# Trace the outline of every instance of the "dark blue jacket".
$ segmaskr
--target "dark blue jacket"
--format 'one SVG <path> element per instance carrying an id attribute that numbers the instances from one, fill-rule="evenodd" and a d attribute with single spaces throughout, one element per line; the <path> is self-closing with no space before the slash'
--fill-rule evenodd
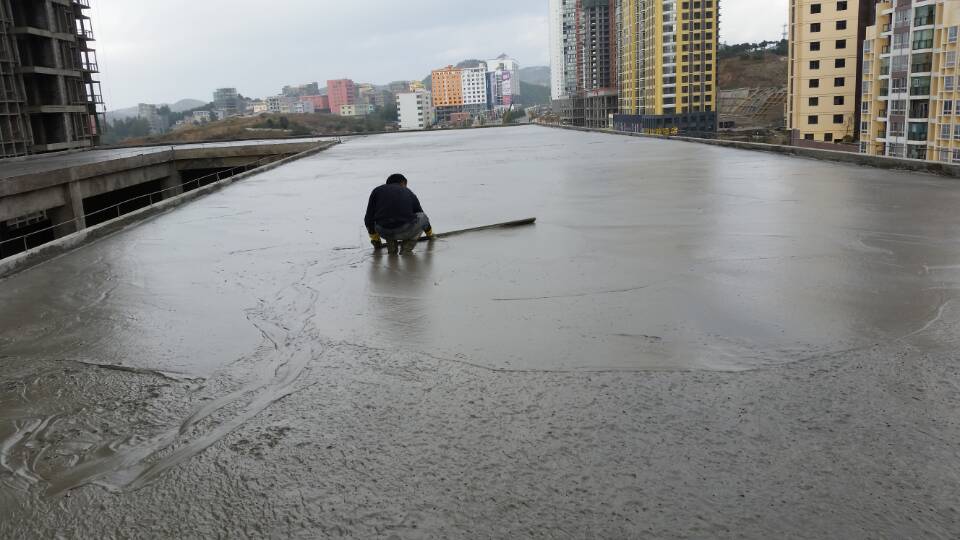
<path id="1" fill-rule="evenodd" d="M 421 205 L 415 194 L 409 189 L 399 184 L 385 184 L 374 189 L 370 196 L 364 222 L 368 232 L 373 235 L 376 231 L 375 226 L 379 224 L 380 228 L 392 229 L 401 227 L 415 221 L 417 213 L 424 213 Z"/>

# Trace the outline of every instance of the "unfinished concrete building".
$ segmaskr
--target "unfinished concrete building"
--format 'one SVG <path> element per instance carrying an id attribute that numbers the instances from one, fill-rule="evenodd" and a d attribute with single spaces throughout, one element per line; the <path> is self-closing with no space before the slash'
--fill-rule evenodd
<path id="1" fill-rule="evenodd" d="M 560 17 L 553 17 L 563 24 L 560 33 L 564 46 L 563 57 L 565 89 L 562 96 L 555 100 L 555 107 L 559 109 L 564 124 L 597 128 L 609 127 L 611 115 L 617 113 L 617 80 L 615 7 L 613 0 L 568 0 L 554 7 L 563 10 Z"/>
<path id="2" fill-rule="evenodd" d="M 91 21 L 86 13 L 90 7 L 89 0 L 0 0 L 0 158 L 37 153 L 92 147 L 99 143 L 103 108 L 102 96 L 96 75 L 99 71 L 95 49 L 91 47 L 94 37 Z"/>

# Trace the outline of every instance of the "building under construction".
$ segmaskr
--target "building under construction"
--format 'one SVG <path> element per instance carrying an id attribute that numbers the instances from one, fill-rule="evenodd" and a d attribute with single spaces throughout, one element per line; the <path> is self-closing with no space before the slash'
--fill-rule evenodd
<path id="1" fill-rule="evenodd" d="M 597 128 L 609 127 L 611 118 L 617 111 L 617 62 L 615 0 L 564 0 L 553 5 L 553 9 L 563 10 L 556 19 L 562 21 L 562 38 L 564 45 L 565 86 L 563 95 L 556 101 L 563 123 L 570 125 Z"/>
<path id="2" fill-rule="evenodd" d="M 99 71 L 95 50 L 91 47 L 94 37 L 90 18 L 86 14 L 90 7 L 89 0 L 0 0 L 0 158 L 55 151 L 92 147 L 99 143 L 103 108 L 102 96 L 96 75 Z"/>

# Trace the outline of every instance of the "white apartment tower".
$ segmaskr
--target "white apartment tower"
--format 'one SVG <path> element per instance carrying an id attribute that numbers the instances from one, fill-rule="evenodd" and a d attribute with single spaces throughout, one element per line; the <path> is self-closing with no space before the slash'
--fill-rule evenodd
<path id="1" fill-rule="evenodd" d="M 400 126 L 400 130 L 404 131 L 428 129 L 435 121 L 435 113 L 432 101 L 432 93 L 424 90 L 419 90 L 414 92 L 397 94 L 397 101 Z"/>
<path id="2" fill-rule="evenodd" d="M 551 86 L 551 96 L 554 101 L 565 95 L 565 74 L 564 35 L 564 7 L 568 0 L 549 0 L 549 23 Z"/>

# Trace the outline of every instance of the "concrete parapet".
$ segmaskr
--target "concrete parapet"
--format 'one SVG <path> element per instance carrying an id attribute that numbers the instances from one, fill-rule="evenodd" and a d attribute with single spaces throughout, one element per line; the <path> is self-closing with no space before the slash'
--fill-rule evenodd
<path id="1" fill-rule="evenodd" d="M 4 278 L 57 257 L 73 250 L 127 228 L 138 224 L 151 217 L 162 214 L 205 195 L 219 190 L 233 183 L 315 154 L 334 146 L 336 142 L 323 142 L 318 144 L 312 143 L 310 148 L 293 155 L 254 169 L 161 201 L 150 206 L 124 215 L 99 225 L 83 229 L 33 249 L 0 261 L 0 279 Z"/>
<path id="2" fill-rule="evenodd" d="M 857 153 L 791 146 L 716 139 L 708 139 L 678 136 L 665 136 L 641 134 L 605 129 L 584 128 L 580 127 L 547 125 L 543 125 L 547 127 L 577 131 L 601 133 L 613 135 L 670 140 L 747 150 L 770 152 L 786 155 L 889 169 L 894 169 L 928 173 L 943 176 L 960 178 L 960 165 L 909 159 L 874 156 Z"/>

